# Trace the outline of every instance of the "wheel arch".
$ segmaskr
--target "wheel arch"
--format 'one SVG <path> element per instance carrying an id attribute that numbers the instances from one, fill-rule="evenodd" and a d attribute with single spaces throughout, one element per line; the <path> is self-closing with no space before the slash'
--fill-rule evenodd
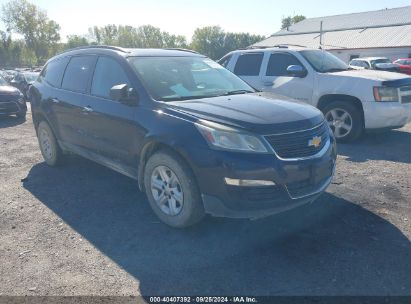
<path id="1" fill-rule="evenodd" d="M 348 102 L 355 106 L 360 112 L 362 120 L 363 126 L 364 127 L 365 122 L 364 111 L 361 100 L 356 97 L 350 95 L 340 94 L 326 94 L 328 95 L 323 95 L 319 100 L 317 106 L 322 112 L 326 106 L 332 102 L 339 101 L 343 101 Z"/>
<path id="2" fill-rule="evenodd" d="M 139 189 L 143 192 L 145 192 L 144 179 L 145 167 L 149 158 L 153 155 L 159 151 L 167 151 L 175 155 L 183 160 L 192 171 L 193 171 L 192 167 L 190 162 L 184 154 L 172 145 L 165 142 L 160 141 L 156 140 L 152 140 L 144 145 L 141 151 L 139 159 L 138 174 L 138 183 Z M 196 176 L 193 174 L 194 178 Z"/>

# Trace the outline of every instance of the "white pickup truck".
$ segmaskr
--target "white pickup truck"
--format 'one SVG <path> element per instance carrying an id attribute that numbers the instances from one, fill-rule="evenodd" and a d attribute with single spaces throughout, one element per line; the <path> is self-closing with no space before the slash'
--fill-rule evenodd
<path id="1" fill-rule="evenodd" d="M 294 47 L 281 46 L 272 48 L 239 50 L 229 53 L 218 62 L 257 89 L 287 96 L 310 104 L 322 110 L 338 141 L 349 141 L 359 138 L 365 129 L 394 128 L 399 128 L 411 121 L 411 77 L 398 73 L 369 70 L 354 70 L 332 54 L 322 50 Z"/>

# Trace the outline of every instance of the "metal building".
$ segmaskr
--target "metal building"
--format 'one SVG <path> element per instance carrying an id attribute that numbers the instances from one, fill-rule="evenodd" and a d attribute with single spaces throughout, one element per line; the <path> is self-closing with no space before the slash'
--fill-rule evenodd
<path id="1" fill-rule="evenodd" d="M 356 57 L 367 57 L 382 56 L 387 57 L 393 60 L 400 58 L 411 58 L 411 6 L 404 7 L 365 12 L 322 17 L 306 19 L 274 34 L 268 38 L 253 45 L 253 47 L 267 47 L 284 44 L 290 44 L 316 48 L 320 47 L 329 51 L 343 60 L 347 62 Z"/>

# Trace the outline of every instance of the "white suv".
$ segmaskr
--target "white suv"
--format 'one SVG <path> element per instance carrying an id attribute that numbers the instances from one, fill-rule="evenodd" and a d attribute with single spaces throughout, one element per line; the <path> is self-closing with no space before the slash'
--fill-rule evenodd
<path id="1" fill-rule="evenodd" d="M 411 121 L 411 77 L 397 73 L 369 70 L 353 70 L 338 58 L 324 50 L 282 46 L 273 48 L 240 50 L 232 52 L 220 59 L 219 63 L 243 79 L 257 89 L 290 97 L 311 104 L 322 110 L 338 141 L 348 141 L 356 139 L 363 133 L 364 129 L 391 128 L 399 128 Z"/>

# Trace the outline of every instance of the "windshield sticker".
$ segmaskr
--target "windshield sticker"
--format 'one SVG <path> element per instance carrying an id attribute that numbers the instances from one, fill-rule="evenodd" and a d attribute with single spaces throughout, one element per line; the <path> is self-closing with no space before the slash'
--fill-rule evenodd
<path id="1" fill-rule="evenodd" d="M 181 84 L 176 84 L 178 85 L 171 86 L 170 89 L 178 95 L 181 96 L 189 96 L 191 95 L 190 91 L 189 91 Z"/>

